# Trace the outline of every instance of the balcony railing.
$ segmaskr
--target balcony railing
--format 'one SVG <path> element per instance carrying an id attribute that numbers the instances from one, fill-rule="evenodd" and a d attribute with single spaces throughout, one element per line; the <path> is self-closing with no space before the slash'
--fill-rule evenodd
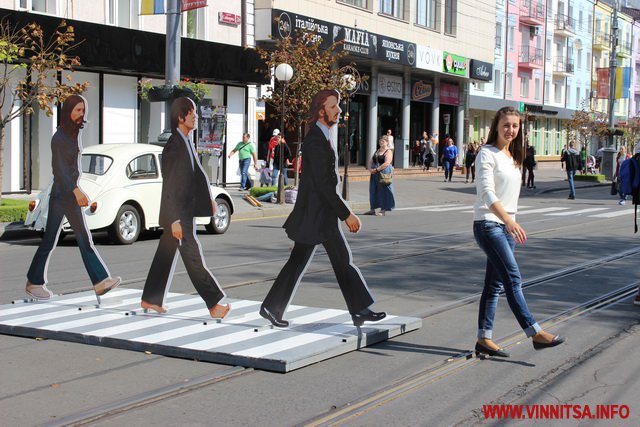
<path id="1" fill-rule="evenodd" d="M 527 46 L 521 46 L 519 56 L 519 64 L 536 68 L 538 67 L 542 67 L 544 61 L 543 50 L 544 49 Z"/>
<path id="2" fill-rule="evenodd" d="M 555 30 L 560 32 L 575 33 L 575 22 L 573 18 L 563 14 L 557 14 L 555 21 Z"/>
<path id="3" fill-rule="evenodd" d="M 522 0 L 520 7 L 520 17 L 521 22 L 528 23 L 540 24 L 544 23 L 545 17 L 545 8 L 543 2 L 539 0 Z"/>
<path id="4" fill-rule="evenodd" d="M 593 36 L 593 45 L 595 45 L 603 47 L 608 49 L 610 46 L 610 34 L 600 32 L 596 32 Z"/>
<path id="5" fill-rule="evenodd" d="M 631 54 L 631 42 L 629 41 L 624 41 L 619 43 L 618 48 L 618 54 L 628 56 L 632 55 Z"/>
<path id="6" fill-rule="evenodd" d="M 554 64 L 554 68 L 553 69 L 555 73 L 568 74 L 573 74 L 574 72 L 574 64 L 572 60 L 560 59 L 562 60 L 556 60 Z"/>

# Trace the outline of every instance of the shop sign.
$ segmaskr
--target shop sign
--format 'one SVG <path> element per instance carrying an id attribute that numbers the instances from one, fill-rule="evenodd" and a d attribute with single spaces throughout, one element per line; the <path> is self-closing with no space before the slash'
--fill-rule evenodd
<path id="1" fill-rule="evenodd" d="M 412 66 L 415 66 L 416 56 L 416 44 L 400 40 L 383 36 L 377 36 L 378 40 L 378 53 L 377 58 L 388 62 Z"/>
<path id="2" fill-rule="evenodd" d="M 218 13 L 219 23 L 233 25 L 233 26 L 237 26 L 242 23 L 241 22 L 241 17 L 242 16 L 227 12 L 222 12 L 222 11 Z"/>
<path id="3" fill-rule="evenodd" d="M 195 9 L 205 7 L 207 6 L 207 0 L 181 0 L 181 12 L 184 12 Z"/>
<path id="4" fill-rule="evenodd" d="M 467 62 L 466 58 L 461 56 L 446 52 L 444 52 L 443 72 L 447 74 L 451 74 L 461 76 L 467 76 Z"/>
<path id="5" fill-rule="evenodd" d="M 439 99 L 440 103 L 450 105 L 459 105 L 459 86 L 446 83 L 440 83 L 440 94 Z"/>
<path id="6" fill-rule="evenodd" d="M 341 26 L 339 25 L 333 25 L 333 42 L 337 42 L 344 41 L 340 48 L 344 51 L 357 56 L 369 57 L 375 57 L 377 54 L 377 36 L 365 30 Z"/>
<path id="7" fill-rule="evenodd" d="M 443 51 L 420 45 L 417 45 L 416 48 L 417 53 L 416 64 L 417 68 L 429 70 L 437 72 L 442 72 L 443 56 Z"/>
<path id="8" fill-rule="evenodd" d="M 475 80 L 486 81 L 491 81 L 493 72 L 493 65 L 489 63 L 473 59 L 470 59 L 470 78 Z"/>
<path id="9" fill-rule="evenodd" d="M 412 82 L 411 91 L 411 101 L 428 102 L 433 102 L 434 100 L 433 83 L 428 81 L 421 80 L 417 80 Z"/>
<path id="10" fill-rule="evenodd" d="M 378 96 L 387 98 L 402 99 L 402 92 L 403 81 L 402 77 L 384 74 L 378 74 Z"/>
<path id="11" fill-rule="evenodd" d="M 367 79 L 366 80 L 362 80 L 360 85 L 357 90 L 356 94 L 370 95 L 371 93 L 371 82 L 372 84 L 371 76 L 370 72 L 366 72 L 362 71 L 359 70 L 359 75 L 360 73 L 361 78 L 367 77 Z"/>
<path id="12" fill-rule="evenodd" d="M 305 16 L 289 12 L 273 9 L 274 20 L 272 22 L 272 34 L 276 37 L 282 39 L 295 36 L 296 30 L 300 30 L 305 34 L 310 33 L 314 34 L 313 40 L 321 40 L 320 46 L 325 49 L 331 45 L 332 39 L 330 36 L 330 29 L 332 29 L 332 24 L 328 22 Z"/>

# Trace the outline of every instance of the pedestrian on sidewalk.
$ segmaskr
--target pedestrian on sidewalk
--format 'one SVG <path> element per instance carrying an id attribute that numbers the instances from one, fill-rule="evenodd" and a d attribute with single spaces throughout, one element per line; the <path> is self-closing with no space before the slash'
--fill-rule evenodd
<path id="1" fill-rule="evenodd" d="M 384 216 L 387 211 L 391 211 L 395 206 L 395 202 L 393 186 L 393 182 L 386 184 L 381 181 L 381 174 L 392 174 L 392 168 L 391 163 L 392 157 L 392 153 L 388 146 L 388 141 L 384 138 L 379 139 L 379 147 L 372 157 L 369 168 L 370 174 L 369 192 L 370 200 L 370 210 L 364 213 L 367 215 L 380 215 Z M 376 214 L 376 209 L 380 209 L 380 213 Z"/>
<path id="2" fill-rule="evenodd" d="M 257 161 L 254 144 L 250 140 L 250 133 L 244 133 L 242 141 L 238 143 L 228 156 L 229 160 L 238 151 L 239 163 L 239 167 L 241 175 L 241 181 L 240 190 L 249 190 L 252 186 L 251 179 L 248 172 L 252 157 L 254 164 L 254 169 L 258 171 Z"/>
<path id="3" fill-rule="evenodd" d="M 282 135 L 280 137 L 279 144 L 273 149 L 274 155 L 274 162 L 271 185 L 273 186 L 278 185 L 279 175 L 281 171 L 279 169 L 281 163 L 283 166 L 283 172 L 284 185 L 288 185 L 288 181 L 287 168 L 291 164 L 292 154 L 290 149 L 286 141 Z M 284 155 L 283 159 L 280 158 Z"/>
<path id="4" fill-rule="evenodd" d="M 476 144 L 472 141 L 468 144 L 465 156 L 465 160 L 466 178 L 465 183 L 469 183 L 469 176 L 471 172 L 472 181 L 472 184 L 475 180 L 475 163 L 477 148 Z"/>
<path id="5" fill-rule="evenodd" d="M 339 122 L 341 110 L 339 92 L 335 90 L 321 90 L 312 99 L 308 121 L 308 132 L 304 139 L 304 154 L 302 158 L 304 173 L 301 178 L 298 196 L 293 209 L 284 225 L 287 235 L 294 243 L 290 256 L 280 272 L 260 308 L 259 314 L 276 327 L 288 327 L 290 323 L 282 318 L 319 244 L 323 245 L 327 253 L 353 322 L 357 328 L 367 321 L 378 321 L 385 317 L 387 313 L 371 311 L 370 306 L 375 302 L 360 271 L 353 262 L 351 251 L 340 226 L 340 221 L 344 221 L 350 232 L 357 233 L 361 227 L 360 219 L 353 214 L 338 192 L 338 179 L 336 143 L 331 138 L 331 129 Z"/>
<path id="6" fill-rule="evenodd" d="M 525 186 L 525 180 L 526 182 L 526 189 L 535 189 L 536 187 L 534 181 L 535 176 L 533 171 L 536 165 L 535 156 L 535 151 L 534 146 L 528 145 L 525 158 L 523 162 L 522 179 L 522 186 Z M 526 176 L 528 172 L 528 177 Z"/>
<path id="7" fill-rule="evenodd" d="M 474 208 L 473 232 L 477 244 L 487 257 L 484 287 L 479 306 L 477 341 L 475 347 L 476 354 L 487 354 L 491 356 L 509 357 L 509 353 L 499 347 L 492 339 L 494 318 L 500 292 L 504 290 L 510 309 L 526 335 L 532 339 L 533 347 L 537 350 L 558 345 L 565 341 L 564 337 L 552 335 L 542 330 L 528 309 L 521 287 L 522 281 L 520 272 L 514 253 L 516 242 L 522 244 L 527 240 L 526 232 L 515 220 L 520 189 L 521 177 L 520 168 L 525 156 L 523 145 L 521 127 L 521 116 L 514 107 L 504 107 L 497 112 L 492 122 L 486 144 L 479 152 L 476 158 L 478 178 L 476 185 L 477 196 Z"/>
<path id="8" fill-rule="evenodd" d="M 618 152 L 616 156 L 616 163 L 614 175 L 613 180 L 617 182 L 618 193 L 620 199 L 618 203 L 623 206 L 626 202 L 627 195 L 622 192 L 619 180 L 619 175 L 620 167 L 624 161 L 631 157 L 628 155 L 627 150 L 625 145 L 621 145 Z"/>
<path id="9" fill-rule="evenodd" d="M 419 142 L 420 144 L 419 161 L 420 167 L 421 165 L 424 171 L 425 165 L 426 157 L 428 150 L 428 135 L 426 131 L 425 130 L 422 134 L 422 138 Z"/>
<path id="10" fill-rule="evenodd" d="M 424 170 L 429 171 L 431 165 L 434 161 L 436 157 L 436 151 L 437 141 L 433 134 L 427 140 L 427 145 L 426 149 L 425 154 Z M 425 132 L 423 136 L 427 133 Z"/>
<path id="11" fill-rule="evenodd" d="M 413 167 L 420 166 L 421 166 L 420 157 L 421 148 L 420 141 L 416 140 L 412 149 L 413 163 Z"/>
<path id="12" fill-rule="evenodd" d="M 447 181 L 451 182 L 453 173 L 455 169 L 456 162 L 458 154 L 458 150 L 454 143 L 453 138 L 448 138 L 446 141 L 446 147 L 443 154 L 444 177 L 444 181 L 447 182 Z"/>
<path id="13" fill-rule="evenodd" d="M 575 189 L 574 178 L 577 171 L 581 169 L 579 153 L 575 148 L 575 142 L 569 142 L 569 149 L 564 152 L 561 158 L 561 162 L 565 164 L 565 168 L 569 184 L 569 188 L 570 192 L 568 198 L 571 200 L 575 199 Z"/>

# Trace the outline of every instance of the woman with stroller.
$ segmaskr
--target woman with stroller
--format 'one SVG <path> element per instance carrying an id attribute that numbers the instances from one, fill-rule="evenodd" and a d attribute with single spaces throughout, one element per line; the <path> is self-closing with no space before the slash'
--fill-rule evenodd
<path id="1" fill-rule="evenodd" d="M 381 182 L 381 173 L 386 174 L 392 174 L 392 168 L 391 164 L 392 158 L 392 152 L 388 147 L 388 141 L 384 136 L 378 142 L 379 146 L 378 150 L 374 153 L 369 168 L 370 174 L 370 183 L 369 187 L 370 197 L 370 210 L 364 213 L 367 215 L 380 215 L 384 216 L 387 211 L 391 211 L 395 206 L 395 201 L 392 183 L 385 183 Z M 381 209 L 379 213 L 375 213 L 377 208 Z"/>

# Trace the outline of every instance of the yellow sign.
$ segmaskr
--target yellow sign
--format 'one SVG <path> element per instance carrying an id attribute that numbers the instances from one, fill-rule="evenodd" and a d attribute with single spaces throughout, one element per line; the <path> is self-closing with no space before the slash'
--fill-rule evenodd
<path id="1" fill-rule="evenodd" d="M 266 118 L 266 114 L 263 110 L 263 112 L 256 112 L 256 120 L 265 120 Z"/>

